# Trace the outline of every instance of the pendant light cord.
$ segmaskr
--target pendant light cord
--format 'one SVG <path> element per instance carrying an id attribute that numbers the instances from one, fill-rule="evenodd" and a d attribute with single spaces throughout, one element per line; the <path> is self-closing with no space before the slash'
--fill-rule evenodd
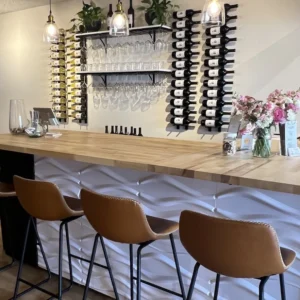
<path id="1" fill-rule="evenodd" d="M 50 15 L 52 15 L 52 1 L 50 0 Z"/>

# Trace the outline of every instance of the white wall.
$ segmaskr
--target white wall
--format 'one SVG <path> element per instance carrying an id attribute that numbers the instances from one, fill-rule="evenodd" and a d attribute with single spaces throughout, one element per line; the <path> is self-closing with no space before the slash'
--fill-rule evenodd
<path id="1" fill-rule="evenodd" d="M 227 1 L 240 4 L 238 11 L 239 18 L 237 22 L 238 29 L 237 33 L 238 37 L 234 80 L 235 84 L 233 90 L 243 94 L 250 94 L 264 100 L 269 93 L 276 88 L 295 89 L 300 86 L 299 77 L 300 57 L 300 2 L 296 0 L 281 1 L 277 0 L 255 0 L 249 1 L 243 0 Z M 26 100 L 27 110 L 35 106 L 49 106 L 48 57 L 47 45 L 43 44 L 41 40 L 43 27 L 48 15 L 48 7 L 45 6 L 18 12 L 0 15 L 0 101 L 1 105 L 0 116 L 0 132 L 8 132 L 8 107 L 9 99 L 21 98 Z M 209 140 L 213 138 L 208 133 L 205 137 L 198 133 L 198 126 L 193 130 L 180 133 L 174 132 L 170 133 L 166 130 L 167 104 L 166 100 L 162 99 L 147 112 L 113 111 L 101 109 L 96 110 L 89 104 L 89 126 L 81 130 L 103 131 L 106 124 L 143 127 L 144 135 L 185 139 L 202 139 Z M 65 29 L 69 26 L 68 22 L 81 7 L 81 0 L 72 0 L 54 5 L 53 11 L 58 24 Z M 184 8 L 202 8 L 204 1 L 195 2 L 191 1 L 176 1 Z M 81 129 L 76 123 L 64 127 L 74 129 Z M 137 25 L 142 24 L 143 20 L 142 16 L 137 20 Z M 92 98 L 88 101 L 92 105 Z M 137 0 L 134 5 L 138 5 Z"/>

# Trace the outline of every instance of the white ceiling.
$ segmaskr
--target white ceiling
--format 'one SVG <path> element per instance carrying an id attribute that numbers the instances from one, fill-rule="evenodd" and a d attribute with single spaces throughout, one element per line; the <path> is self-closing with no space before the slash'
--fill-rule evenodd
<path id="1" fill-rule="evenodd" d="M 39 6 L 49 5 L 49 0 L 0 0 L 0 14 L 16 11 L 22 10 Z M 67 0 L 52 0 L 52 3 L 56 3 L 65 1 Z"/>

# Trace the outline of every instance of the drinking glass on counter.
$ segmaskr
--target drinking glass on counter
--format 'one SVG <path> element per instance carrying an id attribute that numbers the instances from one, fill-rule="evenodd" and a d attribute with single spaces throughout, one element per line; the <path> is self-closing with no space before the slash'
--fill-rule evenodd
<path id="1" fill-rule="evenodd" d="M 27 127 L 28 127 L 29 123 L 26 112 L 24 102 L 24 100 L 18 99 L 14 100 L 10 100 L 9 124 L 9 129 L 12 134 L 24 134 Z"/>

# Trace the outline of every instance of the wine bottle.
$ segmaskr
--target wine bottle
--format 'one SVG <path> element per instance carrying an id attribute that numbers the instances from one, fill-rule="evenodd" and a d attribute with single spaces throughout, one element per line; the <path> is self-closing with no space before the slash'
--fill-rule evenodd
<path id="1" fill-rule="evenodd" d="M 116 124 L 115 129 L 115 134 L 118 134 L 118 126 Z"/>
<path id="2" fill-rule="evenodd" d="M 232 20 L 235 20 L 239 18 L 236 16 L 230 16 L 227 14 L 226 13 L 225 21 L 226 23 Z"/>
<path id="3" fill-rule="evenodd" d="M 189 28 L 193 28 L 191 27 L 198 24 L 202 24 L 201 23 L 200 21 L 184 20 L 185 21 L 180 21 L 174 22 L 172 23 L 172 27 L 176 29 Z"/>
<path id="4" fill-rule="evenodd" d="M 196 75 L 199 73 L 197 72 L 192 72 L 188 70 L 175 70 L 177 71 L 172 71 L 172 77 L 178 78 L 182 78 L 191 76 Z"/>
<path id="5" fill-rule="evenodd" d="M 81 120 L 86 120 L 87 118 L 87 114 L 84 112 L 72 112 L 70 116 L 74 118 L 74 119 Z"/>
<path id="6" fill-rule="evenodd" d="M 221 69 L 205 70 L 204 72 L 204 76 L 207 77 L 213 78 L 214 77 L 220 77 L 224 76 L 228 74 L 234 74 L 234 71 L 228 71 L 222 68 Z"/>
<path id="7" fill-rule="evenodd" d="M 134 20 L 135 16 L 135 12 L 132 5 L 132 0 L 130 0 L 130 6 L 129 4 L 128 14 L 129 28 L 133 28 L 135 24 L 134 25 L 135 21 Z"/>
<path id="8" fill-rule="evenodd" d="M 184 61 L 178 61 L 172 62 L 172 67 L 176 69 L 181 69 L 186 68 L 190 69 L 191 67 L 195 65 L 199 65 L 200 64 L 199 62 L 195 62 L 188 60 Z"/>
<path id="9" fill-rule="evenodd" d="M 201 53 L 199 52 L 193 52 L 189 50 L 185 50 L 187 51 L 178 51 L 172 52 L 172 56 L 174 59 L 178 59 L 185 58 L 189 59 L 193 56 L 195 55 L 199 55 Z"/>
<path id="10" fill-rule="evenodd" d="M 187 116 L 192 115 L 196 114 L 196 111 L 191 111 L 187 108 L 172 108 L 170 111 L 170 113 L 174 116 L 180 116 L 189 117 Z"/>
<path id="11" fill-rule="evenodd" d="M 72 89 L 76 89 L 81 88 L 82 83 L 80 82 L 75 82 L 70 85 L 67 86 L 70 87 Z"/>
<path id="12" fill-rule="evenodd" d="M 66 119 L 67 117 L 66 113 L 64 112 L 55 112 L 54 114 L 56 118 L 61 119 Z"/>
<path id="13" fill-rule="evenodd" d="M 61 52 L 52 52 L 50 56 L 52 60 L 53 59 L 65 59 L 65 53 L 60 51 Z"/>
<path id="14" fill-rule="evenodd" d="M 216 80 L 205 80 L 203 83 L 205 87 L 224 87 L 226 85 L 230 85 L 234 83 L 232 81 Z"/>
<path id="15" fill-rule="evenodd" d="M 177 41 L 179 42 L 174 42 L 172 43 L 172 47 L 175 49 L 179 49 L 190 48 L 195 45 L 200 45 L 200 42 L 184 41 Z"/>
<path id="16" fill-rule="evenodd" d="M 74 97 L 80 97 L 82 95 L 82 91 L 79 89 L 75 90 L 74 90 L 70 93 L 69 94 Z"/>
<path id="17" fill-rule="evenodd" d="M 66 47 L 67 49 L 72 51 L 73 50 L 80 50 L 81 48 L 81 43 L 79 42 L 75 42 L 71 44 L 68 44 Z"/>
<path id="18" fill-rule="evenodd" d="M 206 45 L 209 46 L 216 46 L 225 45 L 229 43 L 230 42 L 237 41 L 237 38 L 220 37 L 218 38 L 211 38 L 206 40 Z"/>
<path id="19" fill-rule="evenodd" d="M 77 81 L 81 80 L 81 75 L 77 74 L 74 74 L 67 76 L 67 79 L 73 81 Z"/>
<path id="20" fill-rule="evenodd" d="M 206 97 L 212 98 L 217 97 L 222 97 L 226 95 L 231 95 L 234 93 L 232 92 L 227 92 L 219 90 L 205 90 L 204 92 L 203 90 L 203 95 Z"/>
<path id="21" fill-rule="evenodd" d="M 216 49 L 206 49 L 205 51 L 205 55 L 208 56 L 212 57 L 223 56 L 229 53 L 233 53 L 237 51 L 234 49 L 229 49 L 225 47 L 222 48 Z"/>
<path id="22" fill-rule="evenodd" d="M 173 18 L 176 19 L 191 18 L 196 14 L 202 13 L 201 12 L 201 10 L 195 10 L 190 9 L 183 11 L 179 11 L 173 12 Z"/>
<path id="23" fill-rule="evenodd" d="M 171 118 L 170 123 L 171 123 L 175 125 L 183 125 L 188 126 L 190 124 L 194 124 L 198 122 L 191 120 L 188 119 L 188 117 L 174 117 L 176 118 Z"/>
<path id="24" fill-rule="evenodd" d="M 114 134 L 114 126 L 111 126 L 111 133 L 109 134 Z"/>
<path id="25" fill-rule="evenodd" d="M 226 102 L 222 100 L 217 100 L 213 99 L 211 100 L 203 100 L 202 105 L 205 107 L 210 108 L 214 107 L 221 108 L 225 105 L 229 103 L 226 103 Z"/>
<path id="26" fill-rule="evenodd" d="M 60 105 L 58 104 L 53 106 L 53 110 L 58 111 L 66 111 L 66 106 L 64 105 Z"/>
<path id="27" fill-rule="evenodd" d="M 142 128 L 140 126 L 138 136 L 143 137 L 142 132 Z"/>
<path id="28" fill-rule="evenodd" d="M 73 104 L 71 108 L 75 111 L 78 112 L 85 112 L 87 109 L 85 105 L 81 105 L 74 104 L 74 106 Z"/>
<path id="29" fill-rule="evenodd" d="M 109 4 L 109 10 L 107 16 L 107 30 L 110 30 L 110 27 L 111 19 L 113 15 L 112 4 Z"/>
<path id="30" fill-rule="evenodd" d="M 208 109 L 206 110 L 202 110 L 201 115 L 206 117 L 210 117 L 217 118 L 221 117 L 225 115 L 231 115 L 231 113 L 227 112 L 223 112 L 222 110 L 218 109 L 219 110 L 212 109 Z"/>
<path id="31" fill-rule="evenodd" d="M 172 99 L 170 102 L 170 104 L 176 107 L 180 107 L 184 106 L 195 105 L 196 103 L 195 101 L 191 101 L 186 99 Z"/>
<path id="32" fill-rule="evenodd" d="M 105 129 L 105 134 L 106 134 L 110 133 L 108 131 L 108 126 L 106 124 Z"/>
<path id="33" fill-rule="evenodd" d="M 57 82 L 63 81 L 63 83 L 66 79 L 65 75 L 60 75 L 62 74 L 58 75 L 53 75 L 52 77 L 52 81 L 59 81 Z"/>
<path id="34" fill-rule="evenodd" d="M 178 89 L 174 89 L 176 90 L 171 90 L 170 94 L 172 95 L 170 96 L 177 97 L 184 97 L 182 96 L 186 97 L 192 95 L 196 95 L 197 93 L 193 91 L 185 90 L 187 89 L 182 90 Z"/>
<path id="35" fill-rule="evenodd" d="M 66 84 L 63 82 L 53 82 L 51 86 L 52 86 L 53 89 L 65 89 L 66 88 Z"/>
<path id="36" fill-rule="evenodd" d="M 65 60 L 61 59 L 57 60 L 52 60 L 51 62 L 51 66 L 54 67 L 60 67 L 65 66 Z"/>
<path id="37" fill-rule="evenodd" d="M 239 5 L 237 3 L 236 5 L 224 4 L 224 8 L 226 13 L 230 10 L 233 9 L 238 8 Z"/>
<path id="38" fill-rule="evenodd" d="M 73 58 L 80 58 L 81 56 L 81 50 L 77 50 L 73 51 L 71 54 L 70 52 L 70 57 Z"/>
<path id="39" fill-rule="evenodd" d="M 75 35 L 71 35 L 65 39 L 66 41 L 75 42 L 79 42 L 80 40 L 80 39 L 75 37 Z"/>
<path id="40" fill-rule="evenodd" d="M 219 59 L 208 59 L 204 60 L 204 66 L 209 67 L 214 67 L 225 66 L 226 64 L 233 63 L 236 61 L 234 60 L 226 60 L 225 58 L 221 58 Z"/>
<path id="41" fill-rule="evenodd" d="M 82 104 L 83 99 L 80 97 L 74 97 L 70 102 L 77 104 Z"/>
<path id="42" fill-rule="evenodd" d="M 66 98 L 56 97 L 55 97 L 52 99 L 53 103 L 60 104 L 66 104 Z"/>
<path id="43" fill-rule="evenodd" d="M 237 29 L 237 27 L 229 27 L 225 25 L 225 26 L 218 27 L 214 27 L 206 29 L 206 32 L 205 30 L 206 35 L 213 36 L 222 34 L 223 35 L 227 34 L 229 32 Z"/>
<path id="44" fill-rule="evenodd" d="M 198 82 L 186 80 L 172 80 L 171 85 L 171 86 L 175 88 L 190 87 L 191 85 L 195 85 L 199 83 Z"/>
<path id="45" fill-rule="evenodd" d="M 177 39 L 183 39 L 187 38 L 189 39 L 193 37 L 193 35 L 197 35 L 200 34 L 200 31 L 197 31 L 184 30 L 180 31 L 174 32 L 172 34 L 172 38 Z"/>
<path id="46" fill-rule="evenodd" d="M 50 50 L 54 52 L 60 51 L 65 52 L 65 46 L 61 44 L 56 44 L 58 45 L 51 45 Z"/>
<path id="47" fill-rule="evenodd" d="M 73 74 L 75 74 L 81 71 L 81 66 L 75 66 L 72 68 L 67 68 L 67 71 Z"/>
<path id="48" fill-rule="evenodd" d="M 201 125 L 207 127 L 212 128 L 212 127 L 216 128 L 221 127 L 224 125 L 228 125 L 230 123 L 228 122 L 224 122 L 221 120 L 202 120 L 201 123 Z"/>
<path id="49" fill-rule="evenodd" d="M 52 74 L 65 74 L 66 70 L 64 67 L 56 67 L 52 68 Z"/>
<path id="50" fill-rule="evenodd" d="M 64 90 L 54 90 L 52 93 L 53 96 L 58 97 L 65 97 L 66 95 L 66 91 Z"/>

